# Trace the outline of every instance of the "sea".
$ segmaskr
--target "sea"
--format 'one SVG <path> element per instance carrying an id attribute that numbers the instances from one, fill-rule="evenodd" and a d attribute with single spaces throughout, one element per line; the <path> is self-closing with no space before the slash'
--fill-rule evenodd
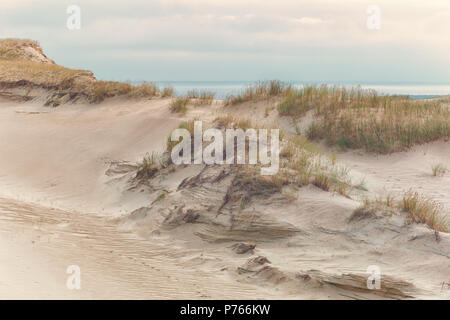
<path id="1" fill-rule="evenodd" d="M 316 82 L 318 83 L 294 81 L 284 81 L 296 87 L 300 87 L 305 85 L 316 84 L 316 85 L 325 84 L 332 86 L 343 86 L 348 88 L 360 86 L 363 89 L 369 89 L 374 90 L 383 95 L 405 95 L 415 99 L 423 99 L 439 97 L 446 95 L 450 95 L 450 84 L 426 84 L 404 83 L 394 83 L 388 84 L 378 83 L 374 84 L 356 83 Z M 181 96 L 185 95 L 192 90 L 213 92 L 216 99 L 225 99 L 228 95 L 238 94 L 244 90 L 248 86 L 256 83 L 256 81 L 150 81 L 157 84 L 161 88 L 171 86 L 175 89 L 175 94 Z"/>

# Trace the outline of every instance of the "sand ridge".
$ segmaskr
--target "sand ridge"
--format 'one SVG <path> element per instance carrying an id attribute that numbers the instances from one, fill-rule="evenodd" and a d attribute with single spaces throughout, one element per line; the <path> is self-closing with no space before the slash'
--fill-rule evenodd
<path id="1" fill-rule="evenodd" d="M 135 164 L 147 153 L 163 151 L 169 134 L 184 119 L 198 117 L 211 120 L 221 113 L 220 104 L 195 108 L 185 117 L 168 112 L 170 98 L 135 101 L 114 98 L 98 105 L 67 105 L 54 109 L 32 102 L 21 104 L 6 102 L 0 104 L 0 187 L 0 237 L 4 240 L 0 252 L 0 259 L 6 262 L 1 270 L 0 297 L 53 298 L 209 298 L 354 299 L 411 297 L 449 299 L 449 291 L 442 285 L 449 282 L 450 235 L 442 233 L 440 241 L 436 241 L 433 232 L 424 226 L 407 224 L 402 215 L 368 217 L 359 221 L 350 221 L 353 210 L 361 204 L 359 197 L 349 198 L 322 190 L 312 185 L 296 190 L 294 200 L 275 194 L 256 197 L 242 214 L 233 203 L 229 203 L 218 213 L 232 177 L 215 179 L 224 175 L 221 168 L 197 166 L 181 168 L 147 184 L 130 186 L 135 174 Z M 354 153 L 339 154 L 337 159 L 351 167 L 355 180 L 365 178 L 369 197 L 388 192 L 398 195 L 402 190 L 416 186 L 441 203 L 448 212 L 449 176 L 431 178 L 429 164 L 438 161 L 448 163 L 450 142 L 437 142 L 388 156 L 376 156 Z M 368 265 L 378 265 L 388 280 L 385 285 L 394 287 L 394 291 L 374 293 L 364 289 L 363 281 Z M 83 290 L 74 292 L 65 287 L 65 267 L 78 262 L 83 271 Z M 239 243 L 256 245 L 253 249 L 239 254 L 233 248 Z M 274 109 L 266 119 L 288 127 L 290 122 L 277 118 Z M 181 182 L 197 177 L 201 184 Z M 162 201 L 154 201 L 162 191 L 166 194 Z M 266 118 L 253 104 L 250 109 Z"/>

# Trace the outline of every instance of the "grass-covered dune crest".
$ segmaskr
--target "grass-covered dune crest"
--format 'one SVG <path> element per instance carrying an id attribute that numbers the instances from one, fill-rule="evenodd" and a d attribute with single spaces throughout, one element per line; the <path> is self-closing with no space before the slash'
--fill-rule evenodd
<path id="1" fill-rule="evenodd" d="M 71 69 L 57 64 L 46 56 L 37 41 L 16 39 L 1 39 L 0 44 L 0 96 L 6 98 L 25 101 L 44 96 L 44 105 L 55 106 L 69 102 L 81 101 L 91 103 L 98 103 L 110 97 L 123 96 L 130 98 L 151 98 L 157 96 L 166 96 L 171 95 L 172 91 L 165 89 L 161 92 L 155 84 L 145 82 L 140 85 L 134 85 L 127 83 L 97 80 L 91 71 Z"/>

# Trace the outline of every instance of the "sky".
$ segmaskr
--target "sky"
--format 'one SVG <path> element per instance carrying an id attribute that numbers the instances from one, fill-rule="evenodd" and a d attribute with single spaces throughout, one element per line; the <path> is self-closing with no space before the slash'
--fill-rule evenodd
<path id="1" fill-rule="evenodd" d="M 97 78 L 106 80 L 191 81 L 249 81 L 273 79 L 292 81 L 366 83 L 418 83 L 423 84 L 450 83 L 450 0 L 392 0 L 388 1 L 340 0 L 140 0 L 117 1 L 91 0 L 86 1 L 44 0 L 39 1 L 19 0 L 2 0 L 0 14 L 0 38 L 24 38 L 38 40 L 45 53 L 57 63 L 68 67 L 93 71 Z M 70 30 L 66 24 L 72 15 L 66 11 L 71 4 L 80 7 L 81 29 Z"/>

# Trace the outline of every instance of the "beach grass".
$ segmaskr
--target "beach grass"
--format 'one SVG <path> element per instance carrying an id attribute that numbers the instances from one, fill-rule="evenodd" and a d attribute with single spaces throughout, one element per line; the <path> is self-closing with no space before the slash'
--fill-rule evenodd
<path id="1" fill-rule="evenodd" d="M 190 100 L 189 98 L 185 97 L 176 97 L 178 98 L 174 98 L 171 102 L 169 108 L 172 113 L 179 113 L 186 114 L 187 112 L 187 106 Z"/>
<path id="2" fill-rule="evenodd" d="M 354 149 L 361 148 L 367 151 L 385 154 L 397 151 L 405 150 L 415 145 L 450 137 L 450 110 L 438 101 L 420 101 L 401 96 L 392 96 L 378 95 L 375 91 L 365 90 L 358 88 L 331 87 L 324 85 L 320 86 L 308 86 L 298 89 L 289 88 L 285 93 L 283 99 L 278 107 L 279 114 L 283 116 L 290 116 L 294 118 L 300 118 L 310 111 L 314 113 L 315 117 L 307 132 L 307 136 L 313 140 L 324 140 L 330 145 L 336 145 L 344 149 Z"/>
<path id="3" fill-rule="evenodd" d="M 213 92 L 200 90 L 190 90 L 185 97 L 193 100 L 194 105 L 209 105 L 213 102 L 215 95 Z"/>
<path id="4" fill-rule="evenodd" d="M 279 171 L 268 179 L 279 187 L 288 185 L 300 187 L 310 184 L 314 185 L 326 191 L 335 192 L 348 197 L 350 192 L 354 188 L 350 177 L 348 168 L 337 163 L 336 160 L 323 153 L 318 146 L 314 143 L 301 136 L 291 137 L 282 138 L 280 144 L 280 166 Z M 258 127 L 249 120 L 236 118 L 231 115 L 218 116 L 211 124 L 211 127 L 221 130 L 230 129 L 240 129 L 245 130 Z M 194 127 L 194 119 L 180 124 L 179 128 L 186 129 L 193 137 Z M 168 136 L 166 152 L 169 156 L 173 148 L 178 142 L 171 141 Z M 259 172 L 260 164 L 251 166 Z M 248 165 L 239 165 L 237 166 L 245 169 Z M 245 157 L 248 159 L 248 149 L 246 146 L 246 153 Z M 224 156 L 226 152 L 224 142 Z M 191 143 L 193 146 L 193 138 Z"/>
<path id="5" fill-rule="evenodd" d="M 437 202 L 411 189 L 402 194 L 401 200 L 395 198 L 392 194 L 389 194 L 384 197 L 378 197 L 375 199 L 364 199 L 363 205 L 356 209 L 350 220 L 364 212 L 368 213 L 378 211 L 386 213 L 393 213 L 393 210 L 399 210 L 405 213 L 408 223 L 413 223 L 424 224 L 433 230 L 443 232 L 450 232 L 450 222 L 444 213 L 441 205 Z"/>
<path id="6" fill-rule="evenodd" d="M 235 95 L 231 95 L 226 98 L 224 102 L 225 106 L 231 105 L 235 105 L 246 102 L 251 101 L 255 101 L 268 98 L 277 97 L 283 94 L 288 90 L 289 90 L 290 86 L 278 80 L 272 80 L 268 81 L 260 81 L 253 85 L 248 86 L 239 94 Z"/>

